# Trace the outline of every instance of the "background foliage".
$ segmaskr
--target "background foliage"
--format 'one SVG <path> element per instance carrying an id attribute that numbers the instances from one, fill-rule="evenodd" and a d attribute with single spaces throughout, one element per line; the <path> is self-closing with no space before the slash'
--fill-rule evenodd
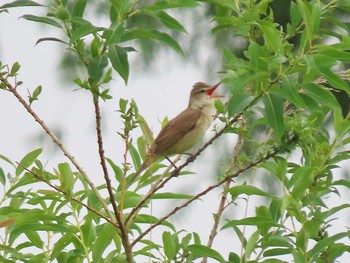
<path id="1" fill-rule="evenodd" d="M 49 36 L 39 39 L 37 43 L 49 45 L 52 41 L 62 44 L 66 49 L 62 63 L 67 66 L 76 86 L 90 93 L 95 112 L 96 134 L 100 161 L 105 184 L 95 185 L 79 163 L 31 106 L 40 97 L 43 87 L 31 90 L 27 99 L 25 84 L 20 81 L 20 62 L 10 65 L 1 60 L 0 84 L 1 92 L 11 92 L 67 157 L 67 161 L 48 168 L 40 160 L 41 149 L 35 149 L 24 156 L 18 163 L 6 157 L 6 151 L 0 154 L 1 161 L 11 165 L 9 172 L 0 167 L 0 181 L 3 187 L 0 210 L 1 242 L 0 260 L 4 262 L 136 262 L 144 261 L 159 262 L 331 262 L 347 259 L 350 251 L 348 226 L 337 224 L 340 211 L 349 214 L 346 193 L 350 186 L 346 173 L 346 164 L 349 157 L 347 145 L 350 141 L 348 113 L 350 45 L 348 15 L 350 4 L 347 0 L 320 1 L 224 0 L 195 1 L 191 0 L 156 1 L 112 0 L 93 5 L 85 0 L 67 1 L 56 0 L 43 3 L 31 1 L 19 1 L 3 4 L 0 8 L 1 16 L 13 8 L 36 7 L 37 12 L 22 16 L 23 19 L 55 28 L 62 36 L 58 38 Z M 119 114 L 124 127 L 118 133 L 124 146 L 123 163 L 119 164 L 113 159 L 104 155 L 100 103 L 110 99 L 111 79 L 116 76 L 128 84 L 131 67 L 129 63 L 130 53 L 138 50 L 137 60 L 147 63 L 164 47 L 172 50 L 180 56 L 193 52 L 200 44 L 201 34 L 212 33 L 218 55 L 222 58 L 220 76 L 229 96 L 228 104 L 216 101 L 217 117 L 221 124 L 212 138 L 196 151 L 192 158 L 183 158 L 176 169 L 157 162 L 134 183 L 130 184 L 130 179 L 138 168 L 153 137 L 135 102 L 119 98 Z M 187 166 L 213 142 L 224 134 L 237 140 L 233 151 L 218 148 L 224 157 L 216 172 L 216 182 L 191 195 L 166 190 L 169 181 L 177 177 L 191 176 Z M 177 227 L 171 220 L 178 212 L 216 188 L 222 188 L 221 197 L 217 199 L 218 208 L 206 211 L 213 214 L 213 221 L 205 224 L 212 229 L 209 237 Z M 188 9 L 191 22 L 198 12 L 202 16 L 195 21 L 212 20 L 212 28 L 201 28 L 184 50 L 187 23 L 177 20 Z M 237 239 L 229 253 L 213 249 L 219 231 L 228 231 Z M 246 212 L 235 215 L 225 212 L 243 200 L 252 203 L 255 197 L 260 197 L 252 214 Z M 147 208 L 161 200 L 169 200 L 170 210 L 162 217 L 155 217 Z M 109 22 L 104 24 L 87 19 L 89 12 L 95 12 Z M 143 136 L 136 138 L 132 134 L 135 129 L 142 129 Z M 151 238 L 150 233 L 157 233 L 160 238 Z"/>

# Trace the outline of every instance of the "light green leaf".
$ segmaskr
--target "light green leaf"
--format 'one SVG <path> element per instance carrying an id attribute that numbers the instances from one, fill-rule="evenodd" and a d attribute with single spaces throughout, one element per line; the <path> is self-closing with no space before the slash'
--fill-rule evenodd
<path id="1" fill-rule="evenodd" d="M 300 108 L 302 108 L 306 107 L 306 106 L 302 98 L 298 92 L 297 83 L 295 80 L 296 79 L 288 78 L 286 75 L 283 79 L 282 84 L 282 91 L 286 98 L 287 99 L 296 106 Z"/>
<path id="2" fill-rule="evenodd" d="M 129 74 L 129 65 L 127 51 L 126 49 L 116 45 L 109 45 L 108 50 L 108 56 L 111 62 L 113 67 L 119 74 L 123 79 L 127 86 Z"/>
<path id="3" fill-rule="evenodd" d="M 34 162 L 38 157 L 41 154 L 42 150 L 43 149 L 39 148 L 29 153 L 23 157 L 16 169 L 16 173 L 15 171 L 16 176 L 19 176 L 24 170 L 24 168 L 28 168 L 30 165 L 34 163 Z"/>
<path id="4" fill-rule="evenodd" d="M 102 228 L 97 234 L 97 237 L 93 244 L 92 249 L 92 258 L 94 262 L 100 262 L 102 255 L 105 251 L 108 246 L 112 241 L 114 238 L 118 238 L 117 231 L 116 227 L 113 225 L 109 223 L 105 223 Z"/>
<path id="5" fill-rule="evenodd" d="M 89 22 L 88 22 L 78 27 L 77 28 L 77 29 L 73 31 L 72 35 L 70 38 L 70 43 L 73 43 L 82 38 L 90 34 L 103 30 L 105 28 L 100 27 L 96 27 Z M 78 20 L 77 19 L 77 18 L 74 20 L 73 18 L 72 21 Z"/>
<path id="6" fill-rule="evenodd" d="M 25 234 L 34 246 L 35 246 L 42 249 L 43 248 L 43 244 L 44 244 L 42 240 L 41 239 L 41 238 L 37 232 L 33 231 L 26 231 Z"/>
<path id="7" fill-rule="evenodd" d="M 170 232 L 166 231 L 164 232 L 163 233 L 162 237 L 164 248 L 164 252 L 168 259 L 171 261 L 175 258 L 177 250 L 176 247 L 176 242 L 175 244 L 174 239 L 172 236 Z"/>
<path id="8" fill-rule="evenodd" d="M 228 111 L 230 116 L 233 116 L 234 114 L 239 113 L 247 109 L 247 107 L 251 105 L 255 98 L 254 96 L 249 96 L 248 94 L 242 93 L 236 93 L 238 94 L 233 94 L 229 101 L 228 106 Z"/>
<path id="9" fill-rule="evenodd" d="M 262 31 L 263 31 L 265 41 L 267 46 L 277 53 L 283 49 L 281 33 L 278 29 L 274 28 L 272 23 L 265 23 L 267 24 L 263 25 L 260 26 Z"/>
<path id="10" fill-rule="evenodd" d="M 75 183 L 74 175 L 69 164 L 67 163 L 61 163 L 59 164 L 58 165 L 58 169 L 60 173 L 61 177 L 61 185 L 64 190 L 69 194 L 71 194 Z"/>
<path id="11" fill-rule="evenodd" d="M 224 258 L 216 251 L 213 249 L 203 245 L 194 244 L 187 247 L 187 249 L 193 253 L 202 257 L 208 257 L 216 260 L 220 262 L 225 263 L 226 262 Z"/>
<path id="12" fill-rule="evenodd" d="M 0 183 L 4 186 L 6 183 L 6 177 L 4 172 L 2 168 L 0 166 Z"/>
<path id="13" fill-rule="evenodd" d="M 114 163 L 110 158 L 106 158 L 107 161 L 110 165 L 114 172 L 115 176 L 115 177 L 120 184 L 122 181 L 123 176 L 123 172 L 121 168 Z"/>
<path id="14" fill-rule="evenodd" d="M 267 121 L 275 133 L 275 136 L 280 140 L 284 133 L 284 128 L 283 107 L 283 103 L 282 99 L 276 96 L 271 94 L 266 94 L 262 99 L 264 103 L 265 107 L 265 116 L 267 120 Z"/>
<path id="15" fill-rule="evenodd" d="M 262 217 L 259 216 L 255 217 L 250 217 L 239 220 L 232 220 L 230 221 L 221 228 L 224 229 L 234 227 L 238 225 L 248 225 L 260 227 L 259 226 L 265 227 L 269 227 L 276 226 L 276 227 L 280 226 L 279 224 L 272 219 L 268 217 Z"/>

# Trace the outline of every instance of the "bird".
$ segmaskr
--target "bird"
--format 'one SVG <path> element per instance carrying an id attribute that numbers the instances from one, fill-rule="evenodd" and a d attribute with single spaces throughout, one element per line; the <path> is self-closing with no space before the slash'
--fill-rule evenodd
<path id="1" fill-rule="evenodd" d="M 181 154 L 185 153 L 199 143 L 202 138 L 209 127 L 213 119 L 212 114 L 215 99 L 222 97 L 221 95 L 216 95 L 214 92 L 221 83 L 220 82 L 214 85 L 210 85 L 203 82 L 196 82 L 191 90 L 188 107 L 175 117 L 168 122 L 161 130 L 149 149 L 143 162 L 139 168 L 132 177 L 130 183 L 132 183 L 139 174 L 146 169 L 153 163 L 162 158 L 167 158 L 175 154 Z"/>

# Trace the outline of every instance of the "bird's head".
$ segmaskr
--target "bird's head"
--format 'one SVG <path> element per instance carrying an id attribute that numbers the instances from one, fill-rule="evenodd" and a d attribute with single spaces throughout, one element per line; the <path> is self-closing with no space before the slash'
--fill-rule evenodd
<path id="1" fill-rule="evenodd" d="M 193 85 L 193 86 L 190 97 L 189 106 L 189 107 L 193 108 L 197 108 L 201 109 L 205 107 L 212 107 L 214 100 L 217 98 L 223 97 L 223 96 L 215 94 L 214 92 L 217 87 L 221 84 L 220 82 L 212 86 L 203 82 L 198 82 Z"/>

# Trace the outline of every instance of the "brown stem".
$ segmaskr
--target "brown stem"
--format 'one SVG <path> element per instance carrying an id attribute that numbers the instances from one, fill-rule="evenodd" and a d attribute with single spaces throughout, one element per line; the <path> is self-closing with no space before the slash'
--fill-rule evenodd
<path id="1" fill-rule="evenodd" d="M 224 206 L 227 201 L 227 197 L 229 193 L 225 190 L 229 189 L 231 183 L 231 179 L 224 184 L 224 190 L 221 197 L 217 212 L 216 212 L 213 226 L 208 240 L 207 247 L 211 248 L 213 244 L 215 237 L 216 237 L 220 222 L 222 216 L 224 211 L 228 206 Z M 243 133 L 239 133 L 236 145 L 234 149 L 233 156 L 231 163 L 227 171 L 227 172 L 231 171 L 237 162 L 238 157 L 243 143 Z M 202 261 L 200 262 L 205 263 L 206 263 L 208 258 L 207 257 L 203 257 Z M 242 127 L 246 126 L 244 121 L 242 121 L 242 122 Z"/>
<path id="2" fill-rule="evenodd" d="M 16 88 L 11 85 L 4 77 L 0 76 L 0 81 L 4 83 L 9 91 L 13 94 L 28 112 L 34 119 L 40 125 L 53 141 L 61 150 L 66 157 L 67 157 L 80 173 L 86 181 L 101 203 L 103 208 L 110 218 L 112 219 L 114 218 L 105 201 L 102 197 L 92 181 L 91 181 L 82 167 L 78 163 L 75 159 L 73 155 L 70 154 L 63 144 L 57 137 L 48 127 L 44 122 L 31 108 L 17 91 Z"/>
<path id="3" fill-rule="evenodd" d="M 65 191 L 54 185 L 48 181 L 41 177 L 18 162 L 15 162 L 25 170 L 31 174 L 37 179 L 43 182 L 52 188 L 61 193 L 68 198 L 84 207 L 88 210 L 100 217 L 104 219 L 108 222 L 115 226 L 115 227 L 119 228 L 119 225 L 115 222 L 113 221 L 109 218 L 103 215 L 99 212 L 98 211 L 82 202 L 78 199 L 70 195 Z"/>
<path id="4" fill-rule="evenodd" d="M 152 225 L 138 236 L 131 244 L 131 246 L 134 246 L 138 242 L 151 231 L 177 212 L 182 209 L 186 207 L 194 201 L 198 199 L 214 189 L 228 181 L 229 181 L 238 176 L 243 172 L 250 169 L 250 168 L 255 167 L 259 164 L 265 161 L 274 156 L 278 153 L 279 149 L 275 148 L 273 151 L 265 155 L 265 156 L 258 160 L 249 164 L 242 168 L 241 168 L 229 176 L 226 177 L 217 183 L 208 187 L 208 188 L 199 193 L 181 205 L 177 207 L 176 207 L 169 213 L 163 217 L 159 219 L 156 223 Z M 167 179 L 170 178 L 169 176 Z"/>
<path id="5" fill-rule="evenodd" d="M 107 190 L 109 194 L 110 201 L 112 205 L 115 216 L 118 223 L 121 237 L 127 261 L 131 263 L 134 262 L 131 248 L 127 230 L 122 220 L 121 215 L 118 209 L 114 195 L 113 189 L 106 164 L 104 153 L 102 134 L 101 127 L 101 114 L 99 104 L 99 99 L 97 95 L 93 95 L 93 100 L 95 109 L 96 123 L 96 129 L 98 145 L 98 149 L 100 158 L 100 163 L 102 167 L 104 178 L 106 182 Z"/>

